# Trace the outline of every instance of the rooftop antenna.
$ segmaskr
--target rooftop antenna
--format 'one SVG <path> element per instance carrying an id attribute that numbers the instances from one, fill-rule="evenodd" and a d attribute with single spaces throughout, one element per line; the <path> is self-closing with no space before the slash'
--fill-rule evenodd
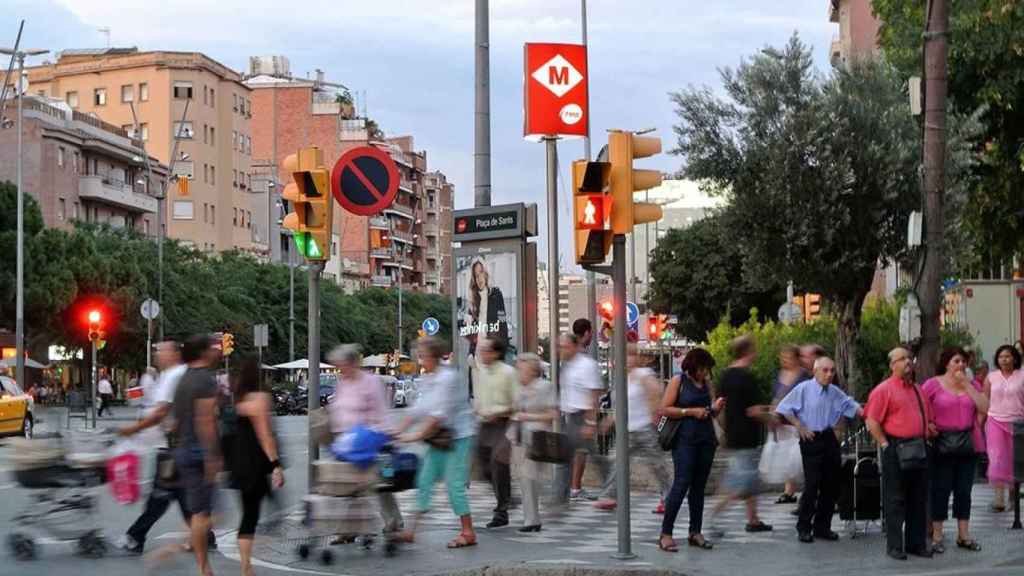
<path id="1" fill-rule="evenodd" d="M 101 27 L 96 30 L 106 36 L 106 48 L 110 49 L 111 45 L 111 27 Z"/>

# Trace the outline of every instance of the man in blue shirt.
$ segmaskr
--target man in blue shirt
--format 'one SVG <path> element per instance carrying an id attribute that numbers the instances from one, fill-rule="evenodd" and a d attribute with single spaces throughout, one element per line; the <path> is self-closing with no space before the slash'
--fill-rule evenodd
<path id="1" fill-rule="evenodd" d="M 864 415 L 861 406 L 835 385 L 831 385 L 835 372 L 835 364 L 830 358 L 822 356 L 814 362 L 814 378 L 797 384 L 783 399 L 776 408 L 776 412 L 784 417 L 798 429 L 801 438 L 800 445 L 805 477 L 805 487 L 799 503 L 799 518 L 797 526 L 800 542 L 811 543 L 816 537 L 831 541 L 839 540 L 838 534 L 831 530 L 831 520 L 834 512 L 841 470 L 841 458 L 839 442 L 833 429 L 842 417 L 850 418 Z"/>

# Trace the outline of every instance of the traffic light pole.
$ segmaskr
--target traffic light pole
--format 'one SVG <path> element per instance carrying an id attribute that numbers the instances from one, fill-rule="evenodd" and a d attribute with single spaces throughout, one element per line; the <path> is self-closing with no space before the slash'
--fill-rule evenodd
<path id="1" fill-rule="evenodd" d="M 320 292 L 319 287 L 321 273 L 324 267 L 324 262 L 308 262 L 309 279 L 308 306 L 308 355 L 307 401 L 308 415 L 307 422 L 309 427 L 308 442 L 308 490 L 312 493 L 314 478 L 313 462 L 319 457 L 319 443 L 317 439 L 312 433 L 311 424 L 314 411 L 320 408 L 319 399 L 320 377 Z"/>
<path id="2" fill-rule="evenodd" d="M 97 380 L 98 371 L 97 368 L 97 352 L 96 339 L 91 339 L 91 388 L 90 399 L 91 421 L 91 426 L 94 430 L 96 426 L 96 402 Z"/>
<path id="3" fill-rule="evenodd" d="M 628 413 L 628 398 L 626 364 L 627 339 L 626 334 L 626 236 L 620 234 L 614 236 L 612 249 L 613 253 L 612 272 L 614 288 L 614 329 L 612 350 L 614 357 L 613 375 L 615 418 L 615 448 L 616 452 L 615 465 L 617 498 L 618 550 L 613 558 L 623 560 L 637 558 L 631 550 L 629 442 L 627 417 Z"/>
<path id="4" fill-rule="evenodd" d="M 558 357 L 559 349 L 559 274 L 558 251 L 557 172 L 557 138 L 545 138 L 547 171 L 547 188 L 548 252 L 548 271 L 549 323 L 549 346 L 550 380 L 557 396 L 560 397 L 560 383 Z M 555 431 L 561 431 L 561 420 L 555 419 Z"/>

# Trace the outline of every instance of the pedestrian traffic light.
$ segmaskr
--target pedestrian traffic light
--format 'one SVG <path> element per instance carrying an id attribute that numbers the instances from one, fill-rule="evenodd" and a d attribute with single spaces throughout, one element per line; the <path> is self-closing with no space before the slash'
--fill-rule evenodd
<path id="1" fill-rule="evenodd" d="M 653 314 L 648 316 L 648 320 L 647 324 L 648 328 L 648 341 L 657 341 L 661 339 L 661 329 L 658 318 L 659 315 Z"/>
<path id="2" fill-rule="evenodd" d="M 296 154 L 290 155 L 283 160 L 283 169 L 292 174 L 294 182 L 287 183 L 282 192 L 282 198 L 289 203 L 291 210 L 285 217 L 282 223 L 283 227 L 291 230 L 297 249 L 309 261 L 324 261 L 329 259 L 332 233 L 333 198 L 330 191 L 329 171 L 323 163 L 323 153 L 317 146 L 301 148 Z"/>
<path id="3" fill-rule="evenodd" d="M 805 295 L 805 321 L 809 322 L 818 318 L 821 313 L 821 295 L 817 294 L 809 293 Z"/>
<path id="4" fill-rule="evenodd" d="M 606 162 L 591 162 L 584 160 L 578 160 L 573 163 L 573 206 L 575 237 L 576 264 L 598 264 L 604 261 L 612 243 L 612 234 L 607 228 L 611 198 L 608 194 L 609 186 L 610 164 Z"/>
<path id="5" fill-rule="evenodd" d="M 222 354 L 226 356 L 230 355 L 234 349 L 234 338 L 232 334 L 224 332 L 221 336 L 221 342 Z"/>
<path id="6" fill-rule="evenodd" d="M 653 204 L 633 201 L 633 193 L 659 186 L 662 181 L 661 173 L 655 170 L 633 169 L 633 159 L 648 157 L 661 152 L 661 138 L 638 136 L 626 131 L 612 130 L 609 135 L 608 149 L 610 162 L 610 188 L 612 200 L 610 223 L 613 234 L 632 234 L 635 225 L 653 222 L 661 219 L 663 214 L 660 206 Z"/>
<path id="7" fill-rule="evenodd" d="M 605 342 L 609 341 L 614 331 L 614 303 L 610 300 L 603 300 L 598 306 L 598 313 L 601 318 L 601 327 L 599 334 L 601 341 Z"/>
<path id="8" fill-rule="evenodd" d="M 614 303 L 610 300 L 605 300 L 600 303 L 598 307 L 598 311 L 601 317 L 605 320 L 612 321 L 614 317 Z"/>
<path id="9" fill-rule="evenodd" d="M 88 337 L 91 342 L 98 342 L 102 337 L 102 314 L 100 310 L 96 309 L 92 309 L 87 313 L 88 327 Z"/>

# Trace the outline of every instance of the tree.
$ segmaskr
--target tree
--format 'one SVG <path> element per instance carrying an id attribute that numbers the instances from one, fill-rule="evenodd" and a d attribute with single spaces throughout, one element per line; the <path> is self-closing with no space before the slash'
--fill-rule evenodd
<path id="1" fill-rule="evenodd" d="M 1024 195 L 1024 57 L 1024 3 L 1014 0 L 957 0 L 950 13 L 949 98 L 953 111 L 963 115 L 978 115 L 982 128 L 973 134 L 970 141 L 981 160 L 971 167 L 976 180 L 970 182 L 959 212 L 949 214 L 959 219 L 957 233 L 970 246 L 954 264 L 958 273 L 981 272 L 984 276 L 1024 252 Z M 907 2 L 903 0 L 872 0 L 873 9 L 882 23 L 878 37 L 885 57 L 898 70 L 901 78 L 922 75 L 922 50 L 926 2 Z"/>
<path id="2" fill-rule="evenodd" d="M 684 174 L 728 198 L 733 237 L 743 251 L 744 271 L 750 283 L 792 280 L 801 289 L 822 294 L 837 312 L 836 357 L 840 379 L 853 389 L 857 388 L 856 345 L 863 305 L 878 265 L 903 255 L 907 218 L 919 195 L 917 129 L 909 113 L 906 95 L 892 71 L 884 65 L 870 63 L 835 72 L 825 80 L 813 71 L 810 50 L 795 35 L 783 49 L 766 48 L 735 69 L 721 72 L 725 99 L 706 89 L 690 88 L 672 96 L 680 122 L 675 128 Z"/>
<path id="3" fill-rule="evenodd" d="M 725 316 L 733 325 L 747 321 L 752 307 L 770 315 L 785 296 L 784 288 L 774 279 L 759 283 L 751 283 L 744 277 L 741 246 L 729 230 L 726 213 L 718 213 L 698 221 L 686 229 L 670 229 L 654 250 L 651 261 L 652 282 L 648 296 L 649 304 L 654 310 L 678 316 L 676 333 L 699 343 Z"/>

